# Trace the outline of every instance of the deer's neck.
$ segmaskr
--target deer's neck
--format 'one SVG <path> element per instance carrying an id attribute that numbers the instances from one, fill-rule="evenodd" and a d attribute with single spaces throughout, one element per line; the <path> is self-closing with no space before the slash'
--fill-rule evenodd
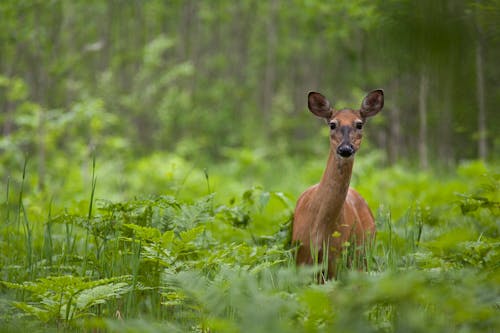
<path id="1" fill-rule="evenodd" d="M 325 226 L 334 227 L 340 223 L 342 218 L 342 210 L 348 192 L 354 161 L 353 157 L 346 159 L 341 158 L 333 151 L 331 151 L 328 160 L 326 168 L 316 193 L 318 202 L 320 202 L 318 209 L 318 214 L 316 218 L 316 223 L 321 224 Z"/>

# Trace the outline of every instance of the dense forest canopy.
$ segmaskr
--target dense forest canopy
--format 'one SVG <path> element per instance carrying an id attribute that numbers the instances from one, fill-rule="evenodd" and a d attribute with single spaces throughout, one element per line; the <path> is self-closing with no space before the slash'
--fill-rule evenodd
<path id="1" fill-rule="evenodd" d="M 496 0 L 464 0 L 316 1 L 312 0 L 230 1 L 139 1 L 8 1 L 0 2 L 0 82 L 2 175 L 21 168 L 26 156 L 37 166 L 41 185 L 49 170 L 57 170 L 58 155 L 87 162 L 94 150 L 107 158 L 134 158 L 160 151 L 168 151 L 198 162 L 206 163 L 231 159 L 242 151 L 261 152 L 267 156 L 290 156 L 304 159 L 324 150 L 328 141 L 316 134 L 321 125 L 314 122 L 306 108 L 306 93 L 315 90 L 324 93 L 339 107 L 357 107 L 367 91 L 377 88 L 385 89 L 386 103 L 384 112 L 368 126 L 368 146 L 383 150 L 386 162 L 409 161 L 424 167 L 431 165 L 452 165 L 463 159 L 494 159 L 500 151 L 497 133 L 500 123 L 495 107 L 500 104 L 500 26 L 500 2 Z"/>

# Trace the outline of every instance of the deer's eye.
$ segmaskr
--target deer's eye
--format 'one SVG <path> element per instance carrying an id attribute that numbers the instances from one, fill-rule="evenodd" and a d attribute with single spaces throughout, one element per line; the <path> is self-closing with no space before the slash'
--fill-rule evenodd
<path id="1" fill-rule="evenodd" d="M 361 130 L 363 127 L 363 123 L 361 122 L 356 122 L 355 125 L 356 129 Z"/>
<path id="2" fill-rule="evenodd" d="M 336 122 L 332 122 L 328 124 L 330 125 L 329 126 L 331 130 L 332 130 L 336 129 L 337 125 L 337 124 Z"/>

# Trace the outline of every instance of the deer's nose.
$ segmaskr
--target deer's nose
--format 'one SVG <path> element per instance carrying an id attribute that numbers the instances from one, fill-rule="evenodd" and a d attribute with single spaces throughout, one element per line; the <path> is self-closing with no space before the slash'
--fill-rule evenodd
<path id="1" fill-rule="evenodd" d="M 342 157 L 347 158 L 351 156 L 356 152 L 351 144 L 342 144 L 344 145 L 340 145 L 337 149 L 337 154 L 338 154 Z"/>

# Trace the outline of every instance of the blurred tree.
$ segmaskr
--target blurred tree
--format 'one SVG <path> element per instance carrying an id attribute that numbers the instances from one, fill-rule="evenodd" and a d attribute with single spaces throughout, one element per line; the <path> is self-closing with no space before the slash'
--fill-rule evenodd
<path id="1" fill-rule="evenodd" d="M 474 11 L 474 22 L 476 42 L 475 45 L 476 71 L 477 100 L 478 108 L 478 145 L 479 157 L 484 160 L 487 158 L 487 138 L 486 117 L 485 94 L 484 65 L 483 66 L 484 58 L 484 41 L 482 29 L 480 0 L 476 0 Z"/>

